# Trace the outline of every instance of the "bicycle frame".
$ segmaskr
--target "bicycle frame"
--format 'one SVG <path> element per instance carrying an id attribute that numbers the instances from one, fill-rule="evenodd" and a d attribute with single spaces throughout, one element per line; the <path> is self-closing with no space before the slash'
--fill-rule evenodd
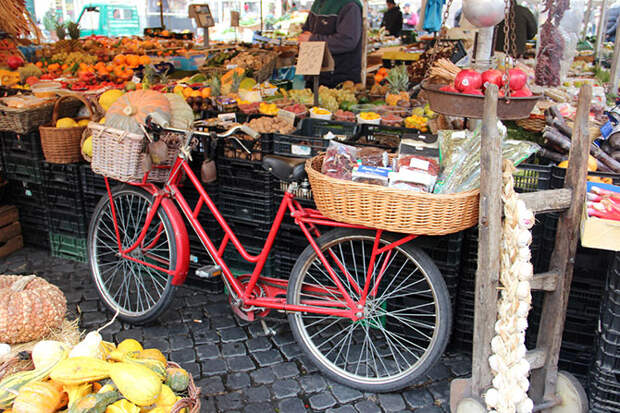
<path id="1" fill-rule="evenodd" d="M 290 312 L 305 312 L 345 317 L 356 321 L 363 318 L 363 309 L 368 296 L 375 296 L 391 255 L 393 249 L 414 239 L 417 235 L 405 235 L 397 241 L 381 247 L 379 243 L 383 230 L 334 221 L 324 216 L 317 210 L 303 208 L 294 198 L 291 192 L 286 191 L 261 252 L 256 256 L 250 255 L 243 246 L 215 205 L 192 170 L 181 151 L 171 167 L 161 167 L 172 170 L 162 190 L 148 181 L 148 171 L 140 183 L 131 183 L 146 190 L 153 195 L 153 205 L 148 211 L 144 226 L 135 243 L 126 249 L 122 248 L 120 235 L 112 193 L 106 177 L 106 183 L 120 256 L 173 276 L 173 285 L 183 285 L 186 273 L 180 275 L 169 269 L 139 259 L 129 254 L 139 247 L 144 256 L 149 258 L 148 248 L 154 245 L 163 231 L 163 224 L 159 227 L 154 240 L 148 245 L 143 245 L 147 230 L 165 198 L 172 198 L 178 206 L 215 262 L 221 269 L 231 297 L 231 303 L 250 313 L 249 309 L 272 309 Z M 270 253 L 284 217 L 287 212 L 293 217 L 317 255 L 336 287 L 311 286 L 307 291 L 326 293 L 337 299 L 331 300 L 302 300 L 300 305 L 287 303 L 286 297 L 288 280 L 262 276 L 262 271 Z M 360 287 L 331 250 L 328 253 L 360 299 L 354 300 L 351 296 L 319 247 L 315 239 L 321 234 L 316 226 L 365 229 L 375 230 L 375 238 L 364 285 Z M 250 276 L 235 277 L 223 258 L 223 253 L 230 241 L 246 261 L 256 264 Z M 225 233 L 219 247 L 212 242 L 197 218 L 205 204 Z M 178 188 L 184 173 L 201 197 L 192 209 Z M 179 214 L 172 214 L 171 219 L 175 232 L 185 224 Z M 170 264 L 152 256 L 150 258 L 164 265 Z M 376 260 L 382 253 L 386 253 L 381 263 Z M 262 294 L 257 295 L 254 288 L 258 285 Z"/>

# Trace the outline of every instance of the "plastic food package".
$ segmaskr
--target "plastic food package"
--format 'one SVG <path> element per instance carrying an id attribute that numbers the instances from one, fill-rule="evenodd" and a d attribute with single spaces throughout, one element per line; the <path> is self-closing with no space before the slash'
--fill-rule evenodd
<path id="1" fill-rule="evenodd" d="M 352 176 L 352 181 L 354 182 L 370 184 L 384 186 L 388 186 L 388 177 L 391 171 L 391 168 L 368 166 L 360 165 L 353 169 Z"/>
<path id="2" fill-rule="evenodd" d="M 367 166 L 380 167 L 386 167 L 390 166 L 389 157 L 388 153 L 382 149 L 370 147 L 362 147 L 358 149 L 357 157 L 358 155 L 358 164 Z"/>
<path id="3" fill-rule="evenodd" d="M 479 127 L 472 133 L 468 133 L 469 137 L 459 145 L 455 145 L 449 158 L 442 158 L 442 171 L 438 179 L 437 184 L 434 189 L 434 193 L 454 193 L 472 190 L 479 187 L 480 183 L 480 153 L 481 149 L 480 140 L 481 131 Z M 502 123 L 498 121 L 498 127 L 502 141 L 502 152 L 503 158 L 510 160 L 515 166 L 522 162 L 540 149 L 539 145 L 528 141 L 506 140 L 506 129 Z"/>
<path id="4" fill-rule="evenodd" d="M 327 176 L 340 179 L 351 180 L 353 170 L 357 165 L 358 149 L 355 147 L 343 144 L 332 140 L 327 149 L 323 162 L 321 172 Z"/>
<path id="5" fill-rule="evenodd" d="M 411 190 L 418 192 L 432 192 L 434 186 L 436 182 L 439 172 L 439 164 L 437 160 L 433 158 L 416 155 L 406 154 L 402 154 L 398 156 L 397 167 L 398 171 L 390 174 L 389 179 L 389 187 Z"/>

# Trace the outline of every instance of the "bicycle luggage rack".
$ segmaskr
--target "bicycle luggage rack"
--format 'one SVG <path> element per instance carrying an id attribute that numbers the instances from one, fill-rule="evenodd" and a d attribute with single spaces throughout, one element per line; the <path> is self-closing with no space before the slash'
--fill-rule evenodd
<path id="1" fill-rule="evenodd" d="M 579 224 L 585 201 L 587 166 L 589 151 L 588 115 L 592 92 L 591 86 L 585 84 L 580 91 L 573 138 L 564 188 L 525 193 L 519 195 L 533 213 L 561 212 L 556 232 L 555 245 L 547 272 L 535 274 L 530 284 L 532 291 L 544 291 L 545 297 L 536 348 L 529 351 L 526 356 L 531 368 L 529 395 L 535 406 L 533 411 L 553 412 L 553 407 L 561 405 L 577 413 L 587 413 L 588 401 L 581 385 L 569 374 L 558 371 L 558 362 L 580 228 Z M 478 266 L 476 274 L 473 348 L 472 353 L 472 377 L 467 379 L 456 379 L 452 381 L 450 391 L 450 406 L 452 412 L 463 413 L 487 412 L 482 396 L 491 385 L 493 376 L 488 360 L 491 355 L 491 340 L 495 334 L 494 328 L 497 315 L 503 204 L 501 198 L 502 172 L 501 140 L 497 130 L 497 109 L 498 89 L 493 87 L 486 90 L 482 126 L 481 146 L 487 148 L 481 155 L 481 177 L 479 223 Z"/>

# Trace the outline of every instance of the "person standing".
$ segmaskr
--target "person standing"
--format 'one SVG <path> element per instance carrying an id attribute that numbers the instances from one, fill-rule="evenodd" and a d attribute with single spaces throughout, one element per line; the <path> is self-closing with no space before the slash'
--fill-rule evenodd
<path id="1" fill-rule="evenodd" d="M 536 19 L 530 10 L 526 7 L 516 4 L 514 11 L 515 39 L 514 49 L 510 41 L 509 42 L 509 54 L 514 57 L 519 57 L 524 54 L 526 42 L 534 37 L 537 32 L 537 23 Z M 501 21 L 495 28 L 495 50 L 504 52 L 505 43 L 504 27 L 505 21 Z"/>
<path id="2" fill-rule="evenodd" d="M 411 5 L 407 2 L 403 7 L 403 28 L 410 30 L 414 30 L 418 24 L 419 20 L 418 12 L 411 10 Z"/>
<path id="3" fill-rule="evenodd" d="M 403 15 L 399 7 L 396 5 L 394 0 L 386 0 L 387 11 L 384 14 L 383 21 L 382 19 L 381 27 L 385 27 L 389 34 L 393 36 L 398 36 L 401 34 L 403 23 Z"/>
<path id="4" fill-rule="evenodd" d="M 334 60 L 334 72 L 322 72 L 319 79 L 320 84 L 329 87 L 333 87 L 347 80 L 357 83 L 361 82 L 361 65 L 362 57 L 366 57 L 362 52 L 362 6 L 359 0 L 315 0 L 306 21 L 302 27 L 302 33 L 297 37 L 300 43 L 307 41 L 325 41 Z"/>

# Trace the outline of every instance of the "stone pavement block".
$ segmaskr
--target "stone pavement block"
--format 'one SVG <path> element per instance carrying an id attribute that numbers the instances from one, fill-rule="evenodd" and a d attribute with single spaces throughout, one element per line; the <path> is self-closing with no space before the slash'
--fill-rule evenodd
<path id="1" fill-rule="evenodd" d="M 243 342 L 236 342 L 232 343 L 226 343 L 222 345 L 222 354 L 224 357 L 228 357 L 241 356 L 246 354 L 246 348 Z"/>
<path id="2" fill-rule="evenodd" d="M 191 362 L 187 363 L 184 363 L 183 366 L 188 372 L 196 380 L 200 378 L 201 376 L 201 368 L 199 363 L 195 362 Z"/>
<path id="3" fill-rule="evenodd" d="M 437 406 L 427 406 L 429 407 L 425 407 L 418 409 L 415 410 L 416 413 L 444 413 L 444 410 Z"/>
<path id="4" fill-rule="evenodd" d="M 148 335 L 145 337 L 143 345 L 144 348 L 156 348 L 163 352 L 170 352 L 170 345 L 167 339 L 167 334 L 163 336 L 153 337 Z"/>
<path id="5" fill-rule="evenodd" d="M 233 392 L 222 395 L 215 396 L 216 404 L 219 410 L 225 412 L 229 412 L 234 409 L 239 409 L 243 407 L 243 400 L 241 392 Z"/>
<path id="6" fill-rule="evenodd" d="M 221 330 L 217 330 L 220 336 L 223 343 L 228 343 L 233 342 L 242 341 L 247 339 L 247 335 L 243 329 L 239 327 L 231 327 L 233 328 L 228 328 Z"/>
<path id="7" fill-rule="evenodd" d="M 249 352 L 265 351 L 271 349 L 272 344 L 264 335 L 259 337 L 255 337 L 248 340 L 246 342 L 247 347 Z"/>
<path id="8" fill-rule="evenodd" d="M 170 350 L 175 351 L 190 348 L 194 346 L 194 344 L 189 333 L 187 333 L 182 335 L 178 335 L 170 337 Z"/>
<path id="9" fill-rule="evenodd" d="M 249 403 L 253 403 L 266 402 L 270 401 L 271 397 L 270 391 L 266 386 L 262 385 L 262 386 L 248 388 L 243 391 L 245 397 L 245 401 Z M 263 413 L 261 412 L 252 412 L 255 413 Z"/>
<path id="10" fill-rule="evenodd" d="M 302 400 L 295 398 L 288 398 L 290 399 L 281 400 L 278 404 L 278 411 L 281 413 L 303 413 L 308 412 Z"/>
<path id="11" fill-rule="evenodd" d="M 88 327 L 102 326 L 104 324 L 108 321 L 108 319 L 105 314 L 98 312 L 89 312 L 87 313 L 82 313 L 80 322 L 83 326 Z"/>
<path id="12" fill-rule="evenodd" d="M 356 409 L 350 405 L 346 405 L 340 407 L 327 409 L 326 413 L 357 413 Z"/>
<path id="13" fill-rule="evenodd" d="M 426 389 L 422 388 L 417 388 L 403 392 L 403 397 L 408 407 L 415 409 L 427 406 L 432 405 L 434 400 L 431 394 Z"/>
<path id="14" fill-rule="evenodd" d="M 212 326 L 218 330 L 230 328 L 234 327 L 238 327 L 233 317 L 232 316 L 228 316 L 226 317 L 217 317 L 211 318 Z"/>
<path id="15" fill-rule="evenodd" d="M 210 376 L 226 374 L 227 370 L 227 365 L 226 361 L 220 358 L 221 359 L 216 359 L 203 361 L 201 366 L 202 368 L 202 375 L 206 377 Z"/>
<path id="16" fill-rule="evenodd" d="M 231 371 L 235 371 L 244 372 L 250 371 L 256 369 L 255 365 L 251 358 L 247 356 L 238 356 L 234 357 L 228 358 L 228 364 Z"/>
<path id="17" fill-rule="evenodd" d="M 266 402 L 261 402 L 263 403 L 253 403 L 249 404 L 244 408 L 243 412 L 246 413 L 276 413 L 276 411 L 272 405 L 271 404 Z M 280 410 L 279 413 L 283 413 L 285 412 Z"/>
<path id="18" fill-rule="evenodd" d="M 218 346 L 214 344 L 202 344 L 204 345 L 199 345 L 195 347 L 197 358 L 200 361 L 212 359 L 219 357 L 220 353 Z"/>
<path id="19" fill-rule="evenodd" d="M 363 396 L 361 392 L 357 390 L 341 384 L 333 382 L 330 382 L 329 386 L 333 394 L 340 404 L 345 404 L 362 398 Z"/>
<path id="20" fill-rule="evenodd" d="M 357 402 L 355 405 L 356 410 L 361 413 L 381 413 L 381 409 L 373 402 L 369 400 L 362 400 L 364 401 Z"/>
<path id="21" fill-rule="evenodd" d="M 235 390 L 243 389 L 251 386 L 249 374 L 240 372 L 238 373 L 233 373 L 228 375 L 226 379 L 225 384 L 228 389 Z"/>
<path id="22" fill-rule="evenodd" d="M 406 407 L 405 403 L 401 395 L 397 393 L 383 393 L 378 395 L 379 405 L 387 412 L 398 412 L 402 410 Z"/>
<path id="23" fill-rule="evenodd" d="M 448 365 L 453 375 L 458 376 L 467 376 L 471 375 L 472 365 L 471 360 L 467 359 L 463 359 L 461 360 L 457 360 Z"/>
<path id="24" fill-rule="evenodd" d="M 334 397 L 328 392 L 319 393 L 314 395 L 309 398 L 309 404 L 312 409 L 322 411 L 335 405 L 336 401 Z"/>
<path id="25" fill-rule="evenodd" d="M 302 388 L 305 393 L 314 393 L 324 391 L 327 387 L 327 383 L 322 375 L 316 374 L 302 376 L 299 380 Z"/>
<path id="26" fill-rule="evenodd" d="M 178 323 L 173 325 L 168 326 L 168 334 L 171 336 L 181 336 L 186 335 L 190 332 L 189 328 L 186 324 Z"/>
<path id="27" fill-rule="evenodd" d="M 267 367 L 261 368 L 250 373 L 251 378 L 254 383 L 259 384 L 272 384 L 275 380 L 275 375 L 271 367 Z"/>
<path id="28" fill-rule="evenodd" d="M 298 356 L 302 354 L 302 351 L 298 344 L 294 343 L 291 343 L 280 347 L 280 350 L 284 356 L 286 360 L 294 360 L 298 358 Z"/>
<path id="29" fill-rule="evenodd" d="M 430 369 L 426 375 L 433 382 L 437 381 L 444 380 L 452 376 L 452 372 L 450 370 L 443 362 L 439 361 Z"/>
<path id="30" fill-rule="evenodd" d="M 429 386 L 428 385 L 428 390 L 432 395 L 436 403 L 441 404 L 447 404 L 449 401 L 449 393 L 450 395 L 449 387 L 449 383 L 450 382 L 447 381 L 435 383 Z"/>
<path id="31" fill-rule="evenodd" d="M 288 378 L 295 377 L 299 375 L 299 371 L 296 363 L 292 362 L 287 362 L 283 363 L 280 363 L 272 367 L 275 375 L 277 379 L 283 379 Z"/>
<path id="32" fill-rule="evenodd" d="M 195 384 L 201 388 L 201 394 L 205 396 L 217 395 L 225 392 L 225 388 L 223 384 L 222 379 L 218 376 L 213 377 L 209 377 L 201 380 Z"/>
<path id="33" fill-rule="evenodd" d="M 181 364 L 193 362 L 196 360 L 196 356 L 195 352 L 193 348 L 187 348 L 180 350 L 170 352 L 170 359 L 174 361 L 178 364 Z"/>
<path id="34" fill-rule="evenodd" d="M 302 372 L 308 373 L 312 373 L 320 371 L 319 370 L 313 362 L 305 355 L 302 355 L 297 359 L 300 363 L 300 365 Z"/>
<path id="35" fill-rule="evenodd" d="M 260 367 L 264 367 L 271 366 L 275 365 L 283 361 L 281 354 L 276 350 L 271 349 L 273 350 L 269 350 L 261 352 L 256 352 L 252 354 L 255 359 Z"/>
<path id="36" fill-rule="evenodd" d="M 281 347 L 285 345 L 294 343 L 295 341 L 294 337 L 293 337 L 292 333 L 288 332 L 284 333 L 278 334 L 272 337 L 272 341 L 277 345 L 275 346 Z"/>
<path id="37" fill-rule="evenodd" d="M 217 333 L 217 331 L 206 326 L 202 326 L 197 329 L 192 331 L 193 338 L 195 344 L 215 344 L 220 342 L 220 337 Z"/>
<path id="38" fill-rule="evenodd" d="M 276 399 L 282 399 L 296 396 L 300 390 L 299 384 L 295 380 L 289 379 L 284 380 L 279 380 L 275 382 L 272 386 L 272 393 Z"/>

